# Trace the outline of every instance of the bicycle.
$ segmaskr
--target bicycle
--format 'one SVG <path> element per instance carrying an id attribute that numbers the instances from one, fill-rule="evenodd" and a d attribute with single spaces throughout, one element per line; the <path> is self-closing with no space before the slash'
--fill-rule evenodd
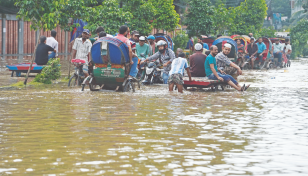
<path id="1" fill-rule="evenodd" d="M 78 59 L 72 59 L 71 62 L 75 67 L 75 71 L 74 73 L 69 80 L 68 85 L 68 87 L 75 87 L 77 84 L 77 86 L 81 86 L 82 83 L 85 78 L 85 75 L 83 71 L 83 66 L 86 62 L 84 60 Z"/>

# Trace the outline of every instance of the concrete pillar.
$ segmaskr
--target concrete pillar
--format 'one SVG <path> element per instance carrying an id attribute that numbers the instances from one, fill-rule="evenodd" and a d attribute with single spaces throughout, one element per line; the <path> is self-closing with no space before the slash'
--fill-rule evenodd
<path id="1" fill-rule="evenodd" d="M 68 52 L 68 33 L 69 32 L 65 31 L 65 60 L 67 60 Z"/>
<path id="2" fill-rule="evenodd" d="M 2 14 L 2 54 L 5 55 L 6 53 L 6 49 L 5 51 L 6 47 L 5 43 L 6 41 L 6 37 L 5 39 L 6 33 L 6 19 L 4 14 Z"/>
<path id="3" fill-rule="evenodd" d="M 21 62 L 23 61 L 24 47 L 23 49 L 24 44 L 23 46 L 24 42 L 24 22 L 21 20 L 19 20 L 18 23 L 18 30 L 19 28 L 18 35 L 18 52 L 19 56 L 18 60 Z"/>

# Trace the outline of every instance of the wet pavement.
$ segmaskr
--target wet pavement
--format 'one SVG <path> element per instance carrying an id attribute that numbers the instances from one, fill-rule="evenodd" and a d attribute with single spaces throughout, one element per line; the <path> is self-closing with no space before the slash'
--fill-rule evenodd
<path id="1" fill-rule="evenodd" d="M 293 61 L 290 68 L 267 71 L 263 70 L 245 71 L 243 76 L 237 77 L 240 83 L 252 84 L 248 91 L 243 93 L 230 89 L 223 92 L 202 91 L 186 92 L 182 94 L 168 92 L 166 86 L 157 85 L 153 86 L 143 86 L 134 93 L 127 93 L 107 91 L 92 92 L 87 89 L 82 93 L 79 88 L 67 88 L 66 84 L 62 83 L 41 87 L 30 87 L 19 89 L 0 89 L 0 174 L 27 175 L 201 175 L 214 176 L 247 175 L 308 175 L 308 83 L 307 79 L 308 69 L 308 59 Z M 1 67 L 0 86 L 8 85 L 18 81 L 17 77 L 12 79 L 9 72 Z"/>

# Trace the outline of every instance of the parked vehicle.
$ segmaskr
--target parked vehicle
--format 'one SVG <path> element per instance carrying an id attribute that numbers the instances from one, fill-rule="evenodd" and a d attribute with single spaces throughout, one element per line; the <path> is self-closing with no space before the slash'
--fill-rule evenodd
<path id="1" fill-rule="evenodd" d="M 97 91 L 101 89 L 116 90 L 116 91 L 121 90 L 125 92 L 131 91 L 134 92 L 135 90 L 135 81 L 129 78 L 130 67 L 129 58 L 129 53 L 127 45 L 121 41 L 115 38 L 108 37 L 104 37 L 98 39 L 93 45 L 91 51 L 92 60 L 94 64 L 93 72 L 88 76 L 82 84 L 82 91 L 87 83 L 88 83 L 91 91 Z"/>
<path id="2" fill-rule="evenodd" d="M 22 64 L 18 64 L 6 65 L 6 67 L 10 70 L 8 71 L 12 71 L 11 76 L 12 77 L 14 76 L 14 72 L 16 77 L 21 77 L 21 73 L 27 73 L 30 66 L 30 63 L 20 63 Z M 42 70 L 44 66 L 35 64 L 36 63 L 33 63 L 31 68 L 30 73 L 40 73 Z"/>

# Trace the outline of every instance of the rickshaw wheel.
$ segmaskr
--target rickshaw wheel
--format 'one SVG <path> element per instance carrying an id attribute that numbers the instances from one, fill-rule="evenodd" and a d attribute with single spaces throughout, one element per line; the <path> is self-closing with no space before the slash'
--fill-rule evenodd
<path id="1" fill-rule="evenodd" d="M 89 83 L 89 87 L 91 91 L 99 91 L 101 89 L 96 89 L 97 85 L 95 84 Z"/>
<path id="2" fill-rule="evenodd" d="M 89 83 L 89 87 L 90 91 L 98 91 L 101 89 L 96 89 L 97 85 L 96 83 L 95 85 L 96 82 L 93 76 L 92 79 L 93 79 L 91 83 Z"/>
<path id="3" fill-rule="evenodd" d="M 135 92 L 135 84 L 133 82 L 129 81 L 128 80 L 123 88 L 123 92 Z"/>

